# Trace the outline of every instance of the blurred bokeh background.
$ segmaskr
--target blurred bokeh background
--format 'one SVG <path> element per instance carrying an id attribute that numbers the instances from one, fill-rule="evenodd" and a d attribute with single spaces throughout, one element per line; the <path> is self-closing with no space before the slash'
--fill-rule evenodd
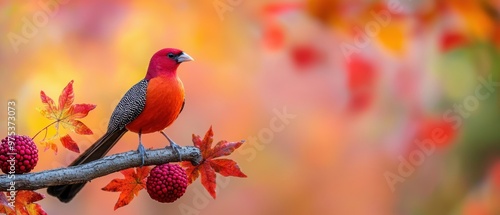
<path id="1" fill-rule="evenodd" d="M 248 178 L 219 178 L 218 199 L 211 199 L 198 181 L 188 187 L 186 194 L 173 204 L 163 204 L 152 201 L 144 190 L 126 207 L 112 211 L 119 194 L 100 191 L 111 179 L 123 177 L 118 173 L 94 180 L 68 205 L 48 196 L 38 203 L 50 214 L 331 214 L 354 215 L 425 214 L 500 215 L 500 83 L 500 0 L 386 0 L 357 0 L 261 1 L 239 0 L 100 1 L 62 0 L 12 1 L 0 0 L 0 78 L 1 84 L 0 133 L 6 135 L 7 100 L 17 100 L 17 132 L 31 136 L 49 123 L 34 108 L 43 106 L 38 95 L 41 89 L 55 100 L 69 80 L 74 80 L 75 103 L 92 103 L 98 106 L 82 121 L 94 131 L 94 135 L 83 136 L 70 133 L 83 151 L 105 132 L 109 116 L 123 94 L 144 76 L 151 55 L 163 47 L 181 48 L 197 60 L 180 66 L 179 74 L 186 88 L 186 106 L 179 119 L 165 131 L 180 145 L 191 145 L 191 133 L 203 135 L 212 124 L 216 140 L 249 140 L 229 158 L 236 160 Z M 50 151 L 42 152 L 37 171 L 66 166 L 78 155 L 61 147 L 57 155 Z M 110 153 L 132 150 L 137 146 L 137 134 L 128 133 Z M 167 144 L 161 134 L 144 135 L 145 147 L 162 147 Z"/>

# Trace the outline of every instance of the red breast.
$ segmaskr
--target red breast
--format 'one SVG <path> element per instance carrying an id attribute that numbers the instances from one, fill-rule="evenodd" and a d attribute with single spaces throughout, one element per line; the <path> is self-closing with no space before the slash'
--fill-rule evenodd
<path id="1" fill-rule="evenodd" d="M 181 110 L 185 96 L 184 88 L 180 79 L 175 75 L 160 75 L 149 80 L 147 90 L 145 107 L 141 114 L 134 120 L 126 126 L 127 130 L 137 133 L 141 130 L 141 133 L 150 133 L 160 131 L 164 129 L 172 123 L 178 116 Z"/>

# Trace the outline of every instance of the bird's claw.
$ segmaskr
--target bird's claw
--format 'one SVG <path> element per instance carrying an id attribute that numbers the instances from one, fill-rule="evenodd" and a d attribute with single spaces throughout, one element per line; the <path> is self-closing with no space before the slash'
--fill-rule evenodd
<path id="1" fill-rule="evenodd" d="M 161 134 L 165 137 L 166 137 L 170 144 L 170 146 L 172 149 L 175 155 L 176 154 L 178 157 L 179 161 L 182 161 L 182 159 L 180 151 L 181 147 L 178 145 L 172 140 L 162 131 L 161 130 Z"/>
<path id="2" fill-rule="evenodd" d="M 170 146 L 168 147 L 172 148 L 172 149 L 175 155 L 176 154 L 178 157 L 179 161 L 182 161 L 182 159 L 180 151 L 181 147 L 172 141 L 170 142 Z"/>
<path id="3" fill-rule="evenodd" d="M 141 168 L 144 164 L 145 150 L 144 146 L 140 143 L 139 142 L 138 148 L 137 150 L 140 155 L 142 161 L 141 164 Z"/>

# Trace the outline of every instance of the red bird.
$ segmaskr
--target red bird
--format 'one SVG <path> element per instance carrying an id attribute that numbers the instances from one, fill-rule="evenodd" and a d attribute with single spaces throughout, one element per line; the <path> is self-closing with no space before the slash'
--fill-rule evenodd
<path id="1" fill-rule="evenodd" d="M 146 77 L 138 83 L 131 87 L 119 102 L 112 114 L 108 127 L 107 132 L 75 160 L 69 166 L 74 166 L 84 164 L 102 158 L 128 130 L 139 134 L 139 139 L 138 151 L 141 155 L 143 164 L 145 151 L 141 141 L 141 134 L 159 132 L 165 136 L 176 153 L 180 156 L 178 150 L 179 146 L 172 141 L 162 130 L 174 122 L 184 107 L 185 95 L 183 84 L 177 75 L 177 68 L 183 62 L 194 60 L 190 56 L 180 50 L 171 48 L 167 48 L 156 52 L 152 57 L 147 72 Z M 69 202 L 83 187 L 87 183 L 74 184 L 48 187 L 47 192 L 51 195 L 56 197 L 63 202 Z"/>

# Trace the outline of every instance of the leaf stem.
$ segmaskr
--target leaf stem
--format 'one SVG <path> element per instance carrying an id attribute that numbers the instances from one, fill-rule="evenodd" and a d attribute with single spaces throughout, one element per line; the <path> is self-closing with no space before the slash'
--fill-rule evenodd
<path id="1" fill-rule="evenodd" d="M 32 137 L 32 139 L 35 139 L 37 135 L 41 133 L 41 132 L 45 130 L 47 131 L 48 128 L 56 123 L 60 121 L 61 120 L 57 120 L 49 124 L 43 128 Z"/>
<path id="2" fill-rule="evenodd" d="M 46 139 L 48 132 L 48 128 L 43 130 L 45 130 L 45 133 L 42 141 Z"/>

